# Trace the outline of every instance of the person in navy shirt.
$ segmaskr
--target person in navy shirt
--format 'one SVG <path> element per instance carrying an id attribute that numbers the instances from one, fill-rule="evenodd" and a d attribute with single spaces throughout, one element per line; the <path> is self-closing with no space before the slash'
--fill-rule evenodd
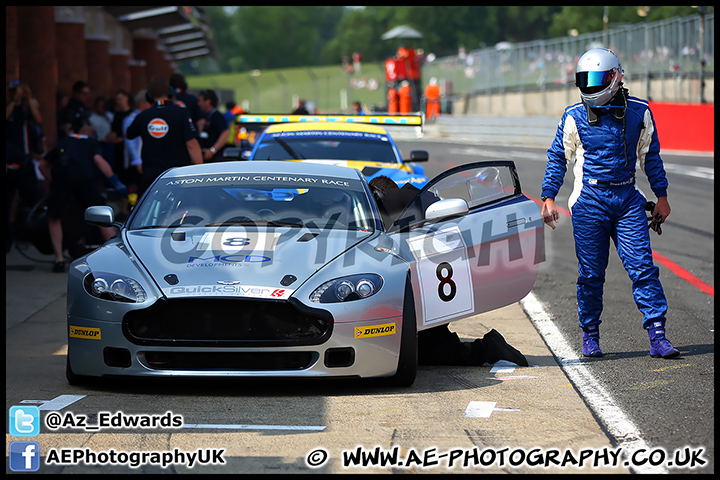
<path id="1" fill-rule="evenodd" d="M 142 138 L 142 172 L 138 192 L 141 196 L 156 178 L 167 169 L 174 167 L 203 163 L 202 155 L 198 141 L 198 133 L 187 109 L 177 105 L 168 100 L 168 82 L 161 76 L 156 76 L 151 79 L 148 89 L 149 94 L 153 97 L 153 106 L 139 113 L 127 129 L 125 135 L 127 139 Z"/>
<path id="2" fill-rule="evenodd" d="M 198 96 L 198 102 L 200 109 L 205 115 L 205 121 L 203 125 L 203 131 L 200 132 L 200 144 L 202 151 L 204 161 L 209 162 L 223 161 L 222 152 L 228 140 L 230 134 L 227 120 L 223 114 L 217 109 L 218 105 L 218 96 L 214 90 L 202 90 Z"/>

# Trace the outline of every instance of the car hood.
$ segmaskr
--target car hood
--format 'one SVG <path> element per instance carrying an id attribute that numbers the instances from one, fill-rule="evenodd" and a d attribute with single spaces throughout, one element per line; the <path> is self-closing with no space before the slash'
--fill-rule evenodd
<path id="1" fill-rule="evenodd" d="M 371 236 L 373 232 L 326 229 L 289 228 L 247 229 L 241 227 L 194 228 L 130 231 L 126 232 L 126 241 L 137 258 L 168 298 L 203 296 L 265 298 L 284 299 L 331 260 Z"/>

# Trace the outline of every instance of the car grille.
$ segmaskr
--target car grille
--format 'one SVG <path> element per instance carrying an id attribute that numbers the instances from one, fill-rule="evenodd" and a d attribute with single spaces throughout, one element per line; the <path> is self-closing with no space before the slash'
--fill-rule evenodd
<path id="1" fill-rule="evenodd" d="M 141 360 L 148 368 L 155 370 L 174 371 L 180 370 L 204 372 L 221 371 L 268 371 L 303 370 L 311 367 L 320 356 L 315 352 L 194 352 L 172 351 L 142 351 Z"/>
<path id="2" fill-rule="evenodd" d="M 131 343 L 143 345 L 223 347 L 245 346 L 249 347 L 268 346 L 316 345 L 325 342 L 331 335 L 333 323 L 331 314 L 323 310 L 309 308 L 296 301 L 281 302 L 239 299 L 172 299 L 159 301 L 149 308 L 130 311 L 123 318 L 123 334 Z"/>

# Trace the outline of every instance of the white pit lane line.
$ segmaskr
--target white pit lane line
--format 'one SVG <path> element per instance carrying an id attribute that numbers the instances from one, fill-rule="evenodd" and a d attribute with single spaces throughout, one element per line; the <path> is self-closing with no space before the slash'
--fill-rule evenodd
<path id="1" fill-rule="evenodd" d="M 665 171 L 692 177 L 709 179 L 714 181 L 714 168 L 710 167 L 690 166 L 680 165 L 669 163 L 664 163 Z"/>
<path id="2" fill-rule="evenodd" d="M 553 322 L 551 317 L 531 291 L 520 303 L 528 316 L 556 358 L 562 369 L 614 439 L 618 447 L 623 448 L 623 455 L 626 461 L 630 461 L 634 452 L 651 450 L 647 443 L 640 437 L 639 430 L 617 405 L 611 396 L 594 377 L 565 339 L 562 333 Z M 632 466 L 634 473 L 669 473 L 666 469 L 660 466 L 649 465 Z"/>

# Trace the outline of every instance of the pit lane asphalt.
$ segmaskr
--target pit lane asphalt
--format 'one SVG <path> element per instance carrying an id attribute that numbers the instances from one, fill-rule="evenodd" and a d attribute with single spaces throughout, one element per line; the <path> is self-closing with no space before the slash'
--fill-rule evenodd
<path id="1" fill-rule="evenodd" d="M 336 394 L 328 396 L 328 427 L 326 431 L 274 437 L 267 435 L 235 437 L 238 433 L 221 432 L 173 433 L 173 445 L 189 451 L 211 440 L 228 446 L 225 455 L 226 465 L 190 469 L 174 468 L 178 472 L 213 473 L 244 472 L 304 473 L 439 472 L 452 470 L 413 468 L 361 468 L 350 470 L 340 467 L 341 452 L 362 445 L 369 449 L 379 445 L 387 449 L 398 444 L 401 457 L 413 449 L 421 454 L 426 448 L 437 448 L 437 454 L 459 448 L 467 449 L 489 447 L 559 450 L 561 458 L 567 451 L 616 449 L 559 365 L 520 305 L 516 304 L 459 322 L 451 327 L 463 338 L 479 337 L 494 327 L 529 360 L 530 367 L 496 371 L 489 367 L 420 367 L 417 383 L 410 389 L 389 392 L 395 401 L 418 414 L 399 419 L 397 413 L 373 411 L 380 406 L 369 400 L 367 406 L 359 395 Z M 15 247 L 6 256 L 6 409 L 25 399 L 52 397 L 73 392 L 71 386 L 55 392 L 58 383 L 64 386 L 64 362 L 57 361 L 40 368 L 58 371 L 38 373 L 36 382 L 31 378 L 18 378 L 17 362 L 36 363 L 25 367 L 31 371 L 39 366 L 38 358 L 51 342 L 53 350 L 65 344 L 66 329 L 64 316 L 67 274 L 51 273 L 51 256 L 43 256 L 30 246 L 26 254 L 45 263 L 25 258 Z M 577 469 L 511 467 L 476 470 L 457 470 L 466 472 L 629 473 L 621 458 L 619 466 Z M 82 444 L 68 436 L 45 432 L 37 438 L 43 450 L 94 445 L 84 434 Z M 310 446 L 326 446 L 332 460 L 321 469 L 309 469 L 304 462 Z M 469 400 L 494 403 L 487 418 L 467 418 L 463 411 Z M 98 467 L 56 467 L 42 465 L 43 473 L 99 472 Z M 138 432 L 148 450 L 163 450 L 167 448 L 153 445 L 155 434 Z M 120 451 L 127 440 L 113 440 L 103 433 L 103 450 L 112 444 Z M 448 401 L 457 400 L 458 410 L 452 418 L 442 415 Z M 146 468 L 132 470 L 115 468 L 110 471 L 131 471 L 135 473 L 161 471 Z M 389 395 L 387 391 L 375 392 L 370 388 L 366 398 Z M 415 395 L 425 404 L 421 408 L 412 404 Z M 248 451 L 264 451 L 262 458 L 250 456 Z M 6 435 L 6 447 L 13 440 L 27 440 Z M 41 385 L 49 374 L 53 379 L 50 385 Z M 428 398 L 436 397 L 439 405 L 428 404 Z M 164 435 L 159 434 L 158 443 L 165 445 Z"/>

